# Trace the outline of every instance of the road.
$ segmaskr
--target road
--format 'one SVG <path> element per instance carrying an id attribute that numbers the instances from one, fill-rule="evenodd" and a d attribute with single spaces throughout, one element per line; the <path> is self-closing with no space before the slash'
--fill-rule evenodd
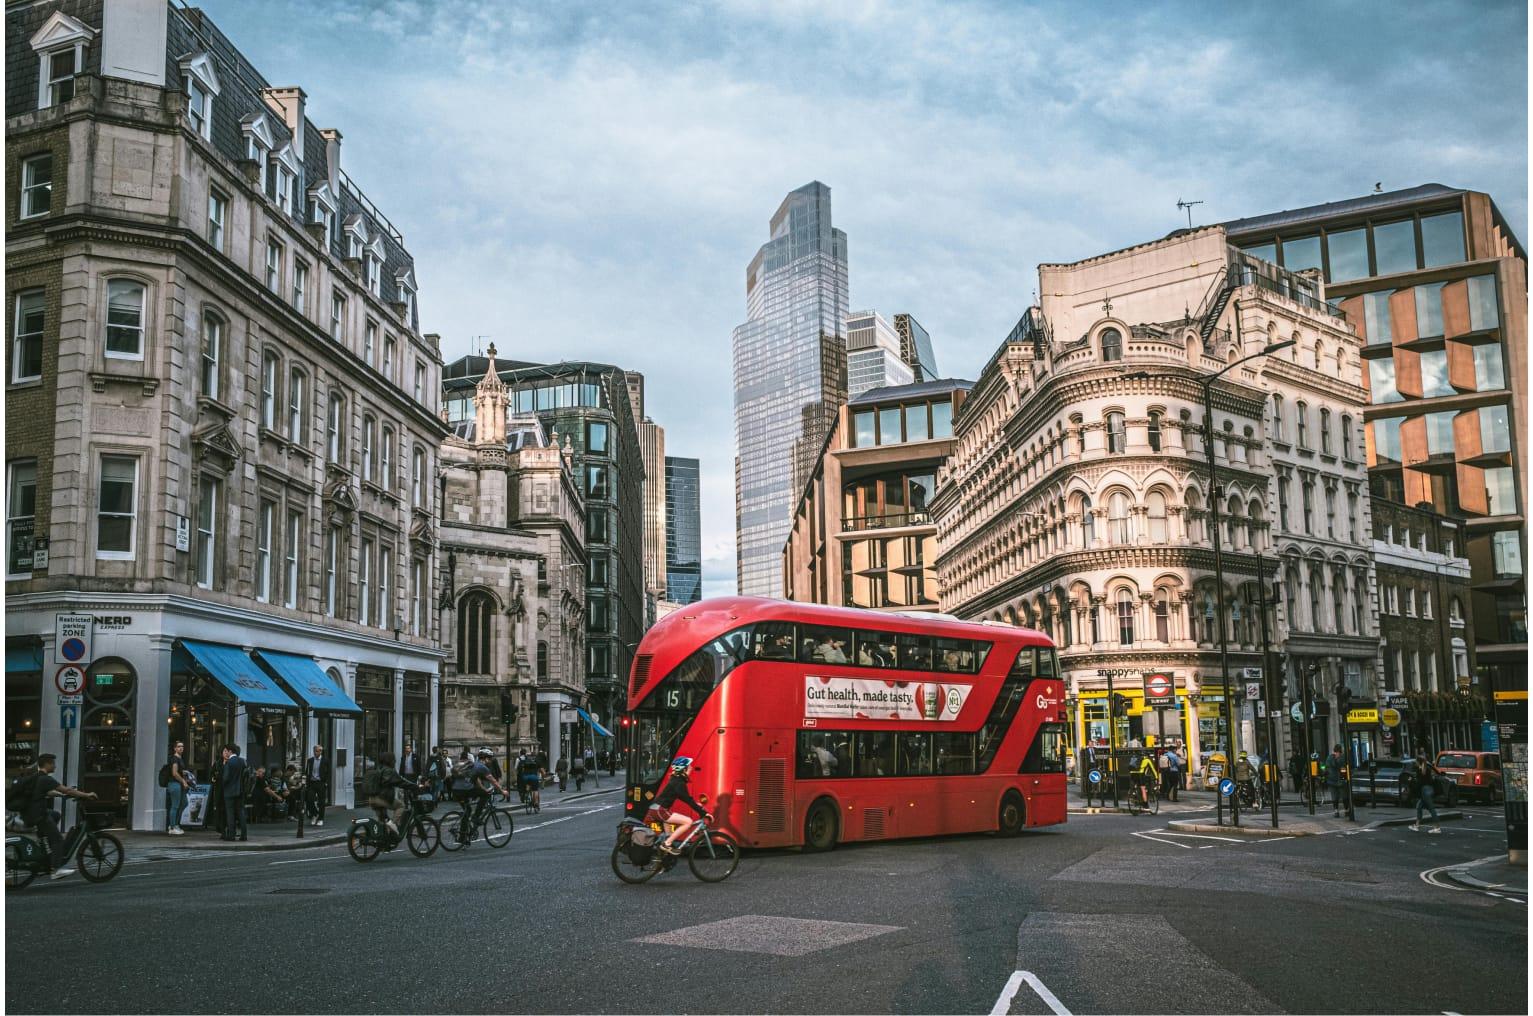
<path id="1" fill-rule="evenodd" d="M 682 867 L 638 888 L 618 883 L 606 862 L 619 812 L 615 793 L 549 807 L 519 820 L 512 844 L 417 860 L 402 851 L 359 866 L 340 848 L 134 861 L 112 883 L 41 882 L 6 897 L 6 1003 L 10 1012 L 354 1012 L 358 1011 L 663 1012 L 1527 1012 L 1527 903 L 1438 886 L 1422 872 L 1499 852 L 1497 815 L 1485 808 L 1436 837 L 1392 827 L 1354 835 L 1250 840 L 1170 835 L 1163 818 L 1093 815 L 1013 840 L 975 836 L 845 847 L 817 856 L 779 850 L 748 855 L 733 879 L 703 885 Z"/>

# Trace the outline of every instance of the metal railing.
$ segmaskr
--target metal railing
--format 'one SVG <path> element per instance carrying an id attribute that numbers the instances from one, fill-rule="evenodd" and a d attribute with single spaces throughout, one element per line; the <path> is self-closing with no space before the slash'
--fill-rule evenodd
<path id="1" fill-rule="evenodd" d="M 870 530 L 918 526 L 931 524 L 931 515 L 926 510 L 902 514 L 853 517 L 846 520 L 845 527 L 848 531 L 855 530 Z"/>
<path id="2" fill-rule="evenodd" d="M 1306 308 L 1345 320 L 1345 313 L 1319 298 L 1316 283 L 1280 267 L 1237 251 L 1232 251 L 1230 257 L 1231 286 L 1253 285 L 1291 300 Z"/>
<path id="3" fill-rule="evenodd" d="M 360 189 L 343 170 L 338 170 L 340 185 L 351 194 L 363 208 L 391 237 L 398 244 L 403 248 L 404 242 L 402 234 L 390 221 L 363 193 Z"/>

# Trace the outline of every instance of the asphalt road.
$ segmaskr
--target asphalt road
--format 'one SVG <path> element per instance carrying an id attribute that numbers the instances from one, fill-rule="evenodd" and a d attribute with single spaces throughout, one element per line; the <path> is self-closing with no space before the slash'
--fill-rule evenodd
<path id="1" fill-rule="evenodd" d="M 1208 1012 L 1527 1012 L 1527 903 L 1433 885 L 1422 872 L 1501 851 L 1495 815 L 1489 808 L 1433 837 L 1396 827 L 1351 835 L 1260 841 L 1170 835 L 1162 818 L 1076 815 L 1063 827 L 1008 840 L 982 835 L 842 848 L 821 856 L 779 851 L 748 855 L 735 876 L 719 886 L 700 883 L 683 866 L 641 887 L 614 879 L 607 861 L 619 812 L 614 794 L 551 807 L 519 820 L 512 844 L 498 851 L 481 844 L 421 861 L 401 851 L 359 866 L 341 848 L 130 862 L 113 883 L 41 882 L 6 897 L 6 1008 L 12 1012 L 1009 1012 L 1013 1013 Z"/>

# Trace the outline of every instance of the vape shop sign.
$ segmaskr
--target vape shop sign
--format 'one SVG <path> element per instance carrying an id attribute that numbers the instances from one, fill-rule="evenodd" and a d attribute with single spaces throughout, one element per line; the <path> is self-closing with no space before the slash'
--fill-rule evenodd
<path id="1" fill-rule="evenodd" d="M 957 719 L 971 690 L 971 685 L 931 682 L 902 682 L 854 678 L 807 676 L 805 680 L 805 718 L 953 721 Z"/>

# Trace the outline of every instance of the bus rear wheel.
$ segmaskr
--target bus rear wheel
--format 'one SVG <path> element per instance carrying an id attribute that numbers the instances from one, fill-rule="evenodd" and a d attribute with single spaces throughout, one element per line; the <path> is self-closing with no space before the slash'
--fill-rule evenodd
<path id="1" fill-rule="evenodd" d="M 1000 804 L 998 818 L 998 831 L 1000 835 L 1010 837 L 1018 835 L 1023 829 L 1025 822 L 1025 805 L 1021 795 L 1014 790 L 1010 790 L 1003 797 Z"/>
<path id="2" fill-rule="evenodd" d="M 803 850 L 810 853 L 827 851 L 835 847 L 838 835 L 838 816 L 836 806 L 826 798 L 814 803 L 808 811 L 805 821 Z"/>

